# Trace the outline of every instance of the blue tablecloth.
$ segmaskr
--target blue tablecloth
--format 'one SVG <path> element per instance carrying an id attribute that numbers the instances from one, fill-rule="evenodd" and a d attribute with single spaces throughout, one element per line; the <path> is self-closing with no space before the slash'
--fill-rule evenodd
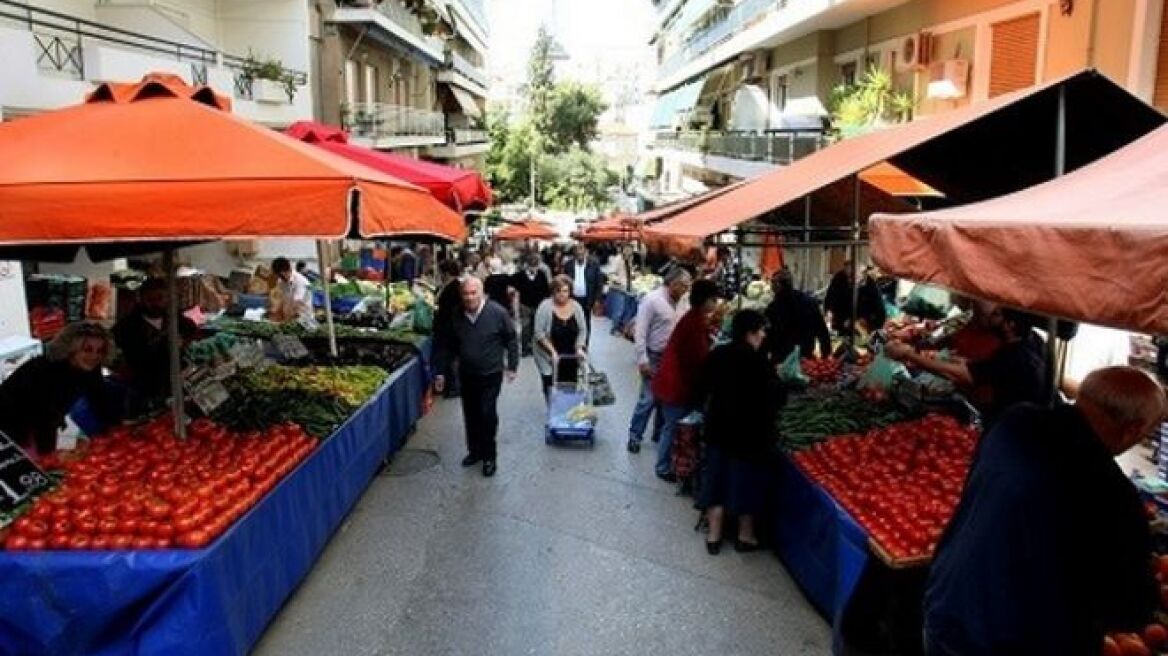
<path id="1" fill-rule="evenodd" d="M 638 301 L 637 297 L 625 291 L 616 289 L 610 289 L 605 296 L 604 303 L 605 316 L 611 320 L 614 329 L 621 329 L 627 324 L 635 319 L 638 306 Z"/>
<path id="2" fill-rule="evenodd" d="M 400 448 L 421 412 L 421 391 L 425 389 L 426 370 L 416 358 L 392 376 L 383 389 L 255 507 L 209 547 L 201 550 L 24 553 L 0 552 L 0 654 L 246 654 L 290 594 L 309 571 L 329 539 L 370 482 L 382 462 Z"/>
<path id="3" fill-rule="evenodd" d="M 832 621 L 834 641 L 837 652 L 842 643 L 840 628 L 844 610 L 857 585 L 870 557 L 867 534 L 831 496 L 799 470 L 787 456 L 783 455 L 778 460 L 779 473 L 777 499 L 773 524 L 777 549 L 788 570 L 814 605 Z"/>

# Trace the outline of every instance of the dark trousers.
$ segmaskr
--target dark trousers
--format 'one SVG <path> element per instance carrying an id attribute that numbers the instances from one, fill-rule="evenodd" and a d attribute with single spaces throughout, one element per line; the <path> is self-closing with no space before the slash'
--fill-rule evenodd
<path id="1" fill-rule="evenodd" d="M 574 297 L 574 300 L 582 307 L 585 320 L 585 326 L 587 331 L 585 344 L 586 348 L 590 344 L 590 340 L 592 335 L 592 328 L 591 323 L 593 311 L 592 303 L 589 302 L 588 299 L 579 297 Z"/>
<path id="2" fill-rule="evenodd" d="M 468 450 L 469 454 L 488 461 L 494 461 L 497 455 L 496 440 L 498 425 L 497 402 L 502 386 L 503 372 L 486 375 L 474 374 L 464 370 L 460 372 L 461 386 L 461 399 Z"/>
<path id="3" fill-rule="evenodd" d="M 520 330 L 520 342 L 521 354 L 525 357 L 532 355 L 534 344 L 534 320 L 535 308 L 520 305 L 519 312 L 521 325 Z"/>

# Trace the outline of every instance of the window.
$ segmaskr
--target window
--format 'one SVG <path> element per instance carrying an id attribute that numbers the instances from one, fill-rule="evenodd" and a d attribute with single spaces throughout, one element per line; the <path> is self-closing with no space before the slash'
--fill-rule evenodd
<path id="1" fill-rule="evenodd" d="M 885 70 L 886 66 L 885 67 L 886 60 L 882 51 L 872 51 L 865 56 L 865 74 L 869 71 L 874 69 L 881 70 Z"/>
<path id="2" fill-rule="evenodd" d="M 840 84 L 844 86 L 854 86 L 857 82 L 857 73 L 858 63 L 853 61 L 854 62 L 848 62 L 840 65 Z"/>
<path id="3" fill-rule="evenodd" d="M 377 94 L 377 69 L 371 65 L 365 65 L 364 72 L 364 101 L 368 103 L 373 103 L 378 101 Z"/>
<path id="4" fill-rule="evenodd" d="M 773 75 L 771 79 L 770 98 L 770 102 L 772 106 L 780 111 L 784 110 L 786 106 L 788 97 L 789 83 L 787 74 Z"/>
<path id="5" fill-rule="evenodd" d="M 1036 81 L 1040 16 L 1037 12 L 1022 17 L 994 24 L 992 28 L 992 49 L 991 54 L 989 96 L 994 97 L 1002 94 L 1032 86 Z"/>
<path id="6" fill-rule="evenodd" d="M 350 60 L 346 60 L 344 66 L 344 76 L 345 102 L 350 106 L 357 104 L 357 64 Z"/>

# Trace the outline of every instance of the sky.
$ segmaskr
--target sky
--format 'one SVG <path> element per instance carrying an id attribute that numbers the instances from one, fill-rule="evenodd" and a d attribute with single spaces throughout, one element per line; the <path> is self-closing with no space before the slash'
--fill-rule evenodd
<path id="1" fill-rule="evenodd" d="M 566 67 L 576 79 L 592 77 L 597 69 L 611 71 L 618 67 L 626 67 L 643 72 L 643 79 L 646 84 L 651 82 L 652 51 L 648 44 L 653 27 L 654 10 L 650 0 L 554 0 L 556 8 L 555 30 L 557 38 L 573 59 Z M 490 65 L 493 76 L 501 78 L 506 87 L 519 82 L 525 77 L 527 57 L 540 23 L 552 24 L 553 0 L 486 0 L 486 8 L 491 26 Z"/>

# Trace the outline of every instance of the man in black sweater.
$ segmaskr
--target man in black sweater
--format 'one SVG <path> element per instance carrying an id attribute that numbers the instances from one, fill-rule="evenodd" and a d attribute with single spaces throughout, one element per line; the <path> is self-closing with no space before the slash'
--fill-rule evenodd
<path id="1" fill-rule="evenodd" d="M 519 305 L 519 313 L 522 333 L 521 338 L 522 353 L 524 357 L 532 355 L 533 345 L 534 314 L 539 305 L 551 295 L 550 278 L 543 270 L 539 256 L 533 252 L 525 256 L 525 267 L 513 274 L 511 281 L 511 287 L 515 289 L 518 295 Z"/>
<path id="2" fill-rule="evenodd" d="M 462 283 L 462 309 L 454 315 L 436 343 L 435 370 L 440 373 L 435 378 L 435 390 L 441 393 L 445 386 L 445 376 L 441 374 L 452 359 L 458 358 L 461 397 L 468 451 L 461 464 L 467 467 L 482 462 L 483 476 L 492 477 L 496 470 L 496 436 L 498 425 L 497 402 L 504 377 L 511 383 L 515 379 L 519 361 L 518 342 L 512 318 L 502 306 L 484 297 L 482 280 L 468 276 Z"/>

